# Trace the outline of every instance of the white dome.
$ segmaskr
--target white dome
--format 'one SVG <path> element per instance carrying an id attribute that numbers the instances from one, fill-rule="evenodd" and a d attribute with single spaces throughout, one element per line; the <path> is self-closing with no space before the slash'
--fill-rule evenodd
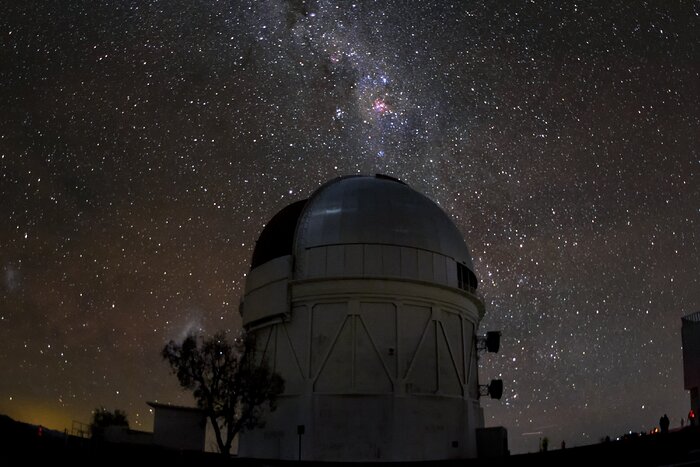
<path id="1" fill-rule="evenodd" d="M 411 247 L 444 255 L 467 267 L 473 275 L 474 271 L 470 252 L 460 232 L 445 212 L 432 201 L 398 180 L 385 176 L 351 176 L 334 179 L 317 190 L 306 203 L 297 224 L 294 246 L 294 253 L 297 258 L 307 249 L 323 246 L 357 244 L 380 244 Z"/>
<path id="2" fill-rule="evenodd" d="M 295 279 L 333 277 L 381 276 L 423 280 L 471 291 L 477 288 L 478 284 L 469 250 L 460 232 L 445 212 L 432 201 L 398 180 L 382 175 L 372 176 L 350 176 L 334 179 L 315 191 L 308 200 L 297 201 L 278 212 L 263 229 L 254 249 L 251 271 L 276 258 L 291 256 Z"/>

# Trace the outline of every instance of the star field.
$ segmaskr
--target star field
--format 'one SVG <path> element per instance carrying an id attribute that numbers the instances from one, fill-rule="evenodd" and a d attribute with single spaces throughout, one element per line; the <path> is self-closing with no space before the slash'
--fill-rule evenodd
<path id="1" fill-rule="evenodd" d="M 512 452 L 536 451 L 540 437 L 548 436 L 553 446 L 586 444 L 629 431 L 650 430 L 666 412 L 674 428 L 689 409 L 682 379 L 680 317 L 700 309 L 700 38 L 700 1 L 460 2 L 196 1 L 41 2 L 29 0 L 2 4 L 0 21 L 0 343 L 0 413 L 59 429 L 89 420 L 91 410 L 101 405 L 126 410 L 133 428 L 152 428 L 146 400 L 192 404 L 160 358 L 161 346 L 195 328 L 209 332 L 239 329 L 238 305 L 255 240 L 265 222 L 282 207 L 309 194 L 328 179 L 345 174 L 389 173 L 432 198 L 450 214 L 470 245 L 486 308 L 482 330 L 501 329 L 501 353 L 480 359 L 480 379 L 504 378 L 504 400 L 483 402 L 487 424 L 508 427 Z"/>

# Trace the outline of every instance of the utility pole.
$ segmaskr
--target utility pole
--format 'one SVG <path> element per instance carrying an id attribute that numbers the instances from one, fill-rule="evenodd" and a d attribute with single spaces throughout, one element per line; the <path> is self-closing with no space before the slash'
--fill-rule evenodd
<path id="1" fill-rule="evenodd" d="M 302 459 L 302 436 L 305 432 L 305 425 L 298 425 L 297 427 L 298 441 L 298 460 L 301 461 Z"/>

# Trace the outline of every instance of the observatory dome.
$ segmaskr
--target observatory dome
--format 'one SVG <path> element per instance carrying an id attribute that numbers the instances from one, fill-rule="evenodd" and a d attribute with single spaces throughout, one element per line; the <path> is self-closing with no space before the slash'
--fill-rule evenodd
<path id="1" fill-rule="evenodd" d="M 286 382 L 277 410 L 269 415 L 264 428 L 248 431 L 240 439 L 239 455 L 246 457 L 323 461 L 419 461 L 476 457 L 477 453 L 477 431 L 484 426 L 478 378 L 476 329 L 485 312 L 468 248 L 458 228 L 440 206 L 395 178 L 380 175 L 340 177 L 324 184 L 308 198 L 286 206 L 270 219 L 257 240 L 240 308 L 243 326 L 259 343 L 259 350 Z"/>
<path id="2" fill-rule="evenodd" d="M 334 179 L 322 186 L 307 200 L 299 201 L 283 209 L 269 222 L 259 238 L 253 256 L 252 269 L 276 257 L 292 254 L 302 262 L 299 267 L 303 268 L 304 252 L 320 247 L 369 244 L 408 247 L 439 254 L 452 259 L 467 269 L 468 281 L 473 288 L 477 282 L 470 252 L 459 230 L 445 212 L 435 203 L 397 179 L 382 175 L 370 176 L 347 176 Z"/>
<path id="3" fill-rule="evenodd" d="M 321 187 L 309 200 L 298 223 L 295 245 L 295 253 L 310 248 L 329 245 L 352 244 L 386 244 L 411 247 L 443 254 L 465 265 L 473 272 L 471 255 L 460 232 L 445 212 L 429 199 L 398 180 L 383 176 L 356 176 L 336 179 Z"/>

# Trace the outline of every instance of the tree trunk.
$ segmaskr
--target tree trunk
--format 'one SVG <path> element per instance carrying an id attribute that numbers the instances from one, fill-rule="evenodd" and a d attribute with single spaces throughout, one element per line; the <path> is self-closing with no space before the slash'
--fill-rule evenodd
<path id="1" fill-rule="evenodd" d="M 215 435 L 219 450 L 222 455 L 228 455 L 230 451 L 230 443 L 226 444 L 223 440 L 221 434 L 221 430 L 218 424 L 216 417 L 210 414 L 209 418 L 214 430 Z"/>

